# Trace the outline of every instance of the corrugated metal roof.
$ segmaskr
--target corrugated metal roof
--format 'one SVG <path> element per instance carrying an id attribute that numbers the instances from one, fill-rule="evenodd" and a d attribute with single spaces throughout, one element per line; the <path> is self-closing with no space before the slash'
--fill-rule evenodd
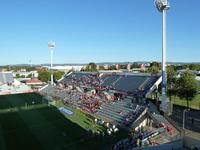
<path id="1" fill-rule="evenodd" d="M 0 83 L 2 84 L 13 83 L 14 81 L 13 74 L 9 72 L 0 72 Z"/>

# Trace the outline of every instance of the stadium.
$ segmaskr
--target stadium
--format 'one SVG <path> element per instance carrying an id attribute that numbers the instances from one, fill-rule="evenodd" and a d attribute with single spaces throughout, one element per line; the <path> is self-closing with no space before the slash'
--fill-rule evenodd
<path id="1" fill-rule="evenodd" d="M 170 7 L 169 0 L 154 0 L 154 5 L 163 18 L 158 22 L 155 13 L 149 8 L 154 6 L 152 1 L 130 1 L 124 2 L 113 0 L 105 1 L 77 1 L 45 2 L 37 0 L 33 2 L 2 2 L 1 14 L 2 22 L 2 38 L 0 76 L 0 150 L 134 150 L 200 150 L 200 66 L 198 52 L 192 54 L 192 49 L 199 49 L 198 44 L 194 44 L 198 36 L 198 21 L 195 17 L 198 4 L 193 2 L 172 2 L 173 9 L 170 17 L 174 24 L 170 23 L 169 60 L 166 59 L 167 43 L 167 13 Z M 59 43 L 55 61 L 53 58 L 57 43 L 50 40 L 46 46 L 50 55 L 48 64 L 44 45 L 50 37 Z M 158 57 L 158 51 L 162 46 L 162 58 Z M 160 34 L 157 29 L 162 30 L 162 39 Z M 28 59 L 30 64 L 24 64 Z M 188 25 L 193 27 L 188 30 Z M 161 38 L 162 44 L 158 42 Z"/>
<path id="2" fill-rule="evenodd" d="M 161 81 L 161 75 L 140 74 L 117 72 L 110 72 L 106 73 L 94 72 L 71 72 L 66 74 L 54 85 L 47 85 L 41 88 L 38 92 L 26 93 L 22 92 L 22 94 L 3 95 L 0 97 L 1 115 L 1 141 L 1 149 L 46 149 L 50 150 L 59 149 L 121 149 L 148 148 L 153 147 L 159 149 L 163 146 L 167 149 L 172 148 L 182 148 L 182 142 L 181 138 L 182 134 L 181 130 L 165 117 L 159 113 L 157 106 L 147 100 L 157 89 Z"/>

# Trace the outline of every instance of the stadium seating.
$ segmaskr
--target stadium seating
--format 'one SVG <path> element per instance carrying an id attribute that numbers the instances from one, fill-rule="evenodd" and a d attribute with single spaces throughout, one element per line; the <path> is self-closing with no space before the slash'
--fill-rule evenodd
<path id="1" fill-rule="evenodd" d="M 126 74 L 123 75 L 119 74 L 121 75 L 116 75 L 104 76 L 102 80 L 101 86 L 106 87 L 120 91 L 136 93 L 139 91 L 141 91 L 149 89 L 155 82 L 158 78 L 158 76 L 154 76 L 140 75 L 129 75 L 131 74 L 126 75 Z"/>
<path id="2" fill-rule="evenodd" d="M 8 72 L 0 72 L 0 84 L 11 84 L 15 81 L 14 80 L 12 73 Z"/>
<path id="3" fill-rule="evenodd" d="M 140 94 L 141 95 L 149 89 L 157 80 L 158 76 L 141 75 L 129 74 L 123 73 L 125 74 L 119 74 L 111 75 L 113 74 L 105 75 L 99 77 L 97 73 L 73 72 L 66 76 L 59 82 L 57 86 L 49 86 L 42 90 L 41 93 L 63 100 L 64 104 L 69 104 L 76 108 L 78 108 L 92 115 L 96 118 L 113 123 L 117 125 L 126 126 L 130 126 L 142 113 L 145 110 L 146 106 L 133 102 L 131 98 L 123 97 L 125 98 L 115 99 L 108 90 L 113 90 L 121 92 L 132 93 Z M 100 87 L 102 89 L 97 93 L 93 93 L 84 89 L 95 89 Z M 110 100 L 107 96 L 111 97 Z"/>
<path id="4" fill-rule="evenodd" d="M 105 103 L 101 105 L 101 110 L 100 108 L 97 112 L 97 115 L 102 119 L 111 120 L 111 122 L 114 122 L 119 125 L 128 125 L 133 122 L 134 122 L 135 119 L 144 111 L 145 107 L 140 105 L 135 104 L 131 104 L 131 100 L 129 99 L 125 99 L 123 100 L 111 103 Z M 130 120 L 128 122 L 130 123 L 126 124 L 126 120 Z"/>

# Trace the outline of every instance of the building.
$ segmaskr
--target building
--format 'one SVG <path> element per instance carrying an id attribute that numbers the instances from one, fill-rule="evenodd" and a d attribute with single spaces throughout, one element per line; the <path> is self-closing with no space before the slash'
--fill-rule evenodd
<path id="1" fill-rule="evenodd" d="M 14 82 L 13 74 L 10 72 L 0 72 L 0 85 L 5 85 L 3 84 L 12 85 Z"/>

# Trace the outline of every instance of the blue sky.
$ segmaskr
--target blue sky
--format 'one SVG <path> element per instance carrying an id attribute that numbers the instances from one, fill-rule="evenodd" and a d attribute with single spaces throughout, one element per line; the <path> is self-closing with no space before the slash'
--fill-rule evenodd
<path id="1" fill-rule="evenodd" d="M 117 61 L 161 61 L 162 15 L 156 9 L 154 5 L 154 0 L 18 0 L 2 0 L 0 7 L 0 65 L 11 64 L 29 63 L 30 58 L 33 64 L 48 63 L 50 59 L 47 43 L 52 40 L 56 42 L 56 47 L 54 57 L 54 63 L 79 63 Z M 168 35 L 167 61 L 196 62 L 200 62 L 200 0 L 170 0 L 171 7 L 168 13 L 167 19 Z"/>

